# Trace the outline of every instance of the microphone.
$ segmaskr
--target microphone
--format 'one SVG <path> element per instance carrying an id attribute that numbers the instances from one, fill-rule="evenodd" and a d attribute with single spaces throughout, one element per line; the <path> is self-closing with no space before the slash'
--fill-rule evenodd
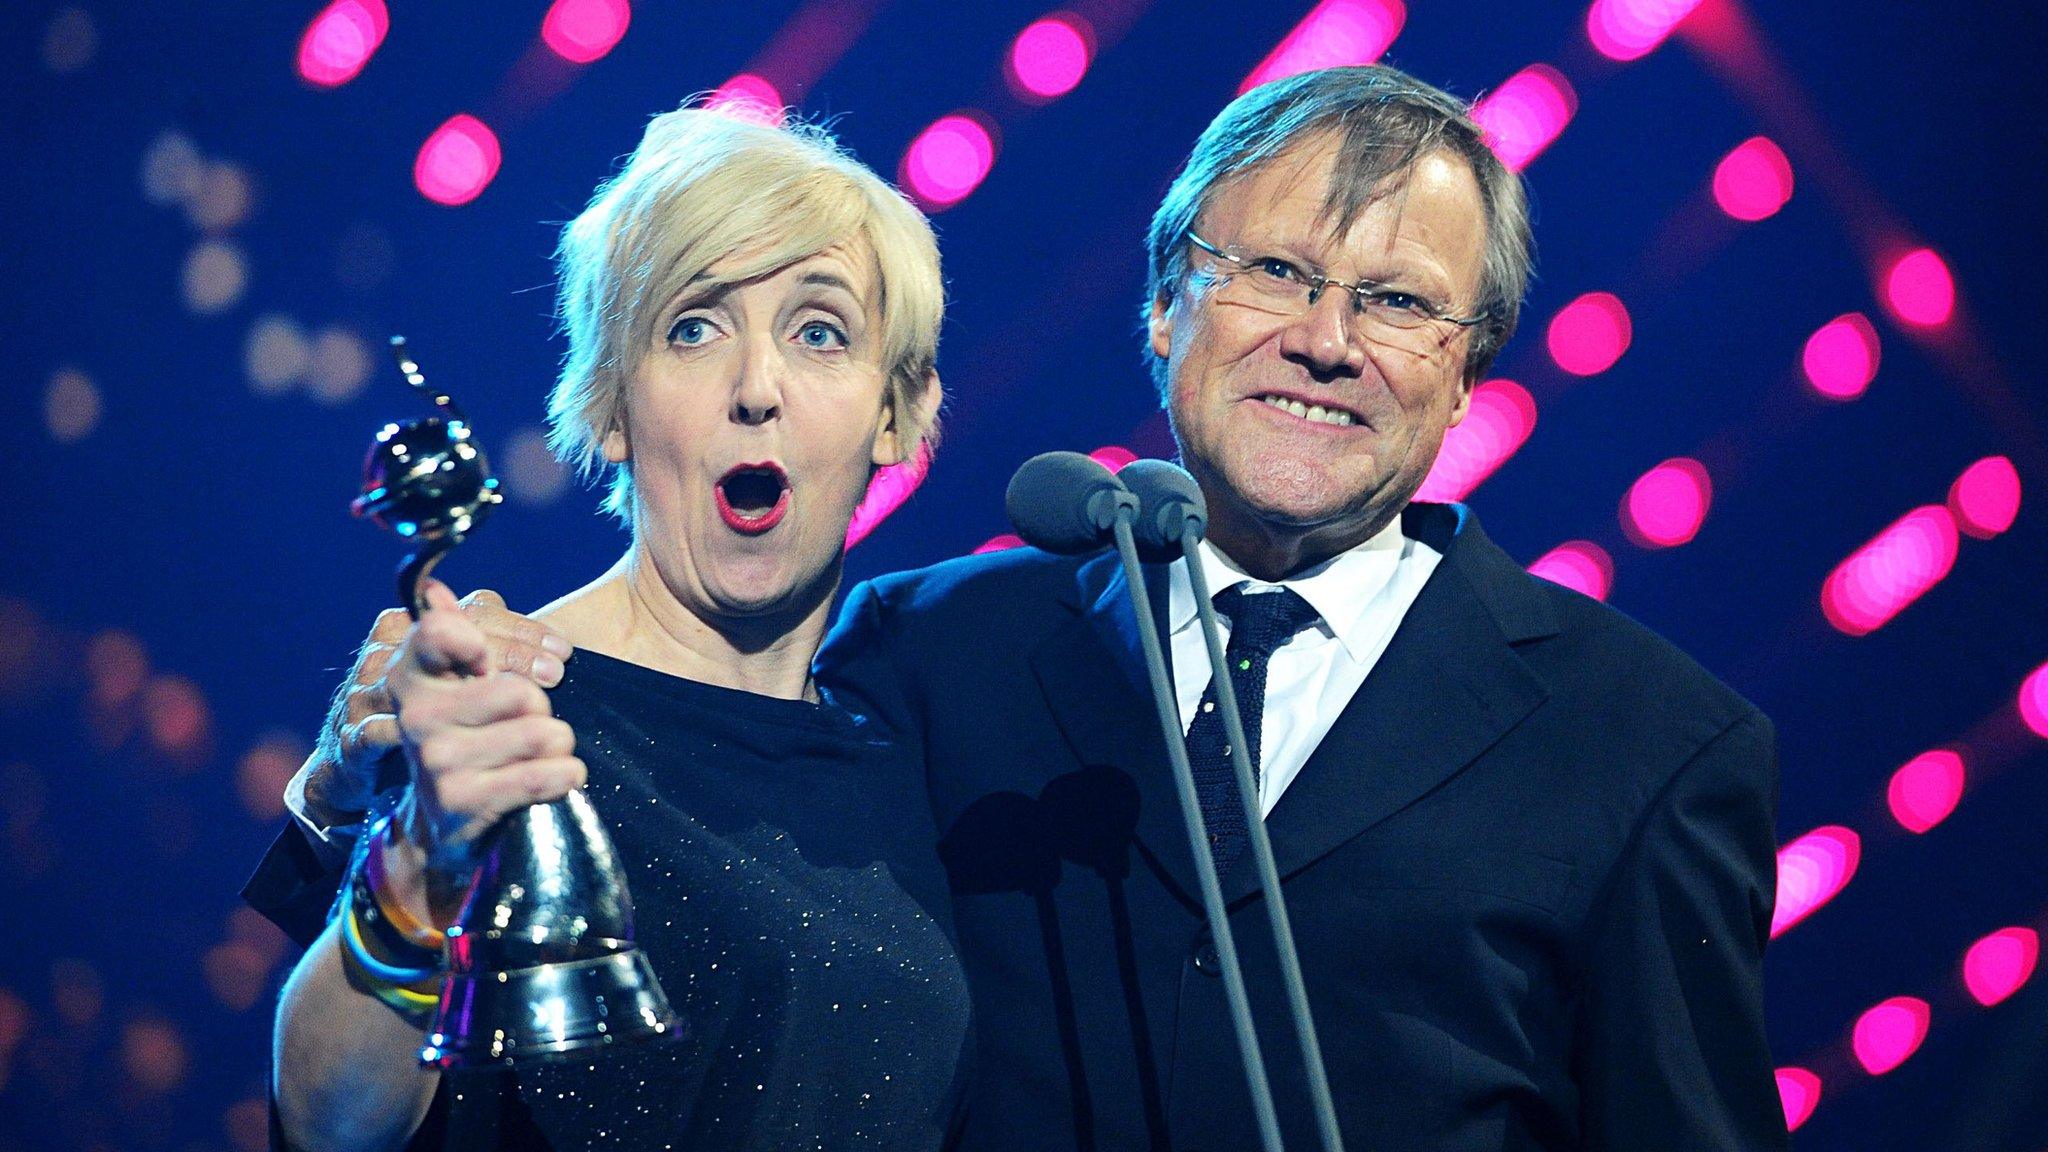
<path id="1" fill-rule="evenodd" d="M 1091 551 L 1107 542 L 1121 509 L 1129 509 L 1135 516 L 1139 501 L 1102 463 L 1080 453 L 1055 451 L 1033 457 L 1016 471 L 1006 491 L 1005 509 L 1019 536 L 1029 545 L 1057 554 L 1078 554 Z"/>
<path id="2" fill-rule="evenodd" d="M 1343 1147 L 1319 1041 L 1313 1022 L 1290 921 L 1247 750 L 1247 743 L 1201 558 L 1196 547 L 1206 528 L 1206 502 L 1191 474 L 1166 460 L 1142 459 L 1127 465 L 1117 476 L 1138 497 L 1139 507 L 1134 533 L 1139 554 L 1155 561 L 1185 557 L 1190 589 L 1196 605 L 1244 809 L 1249 847 L 1258 873 L 1286 997 L 1301 1053 L 1323 1152 L 1341 1152 Z"/>
<path id="3" fill-rule="evenodd" d="M 1282 1152 L 1283 1146 L 1267 1075 L 1189 761 L 1176 700 L 1145 581 L 1134 526 L 1140 517 L 1141 499 L 1097 461 L 1073 452 L 1051 452 L 1032 458 L 1016 471 L 1006 493 L 1005 505 L 1019 536 L 1032 545 L 1054 553 L 1075 554 L 1091 551 L 1113 536 L 1131 601 L 1153 703 L 1174 780 L 1206 918 L 1218 956 L 1234 1035 L 1251 1097 L 1263 1152 Z M 1186 548 L 1194 541 L 1181 532 Z"/>
<path id="4" fill-rule="evenodd" d="M 1191 474 L 1169 461 L 1147 458 L 1128 463 L 1116 476 L 1139 500 L 1139 514 L 1133 529 L 1141 557 L 1149 561 L 1170 561 L 1183 555 L 1184 543 L 1200 541 L 1206 529 L 1206 501 Z"/>

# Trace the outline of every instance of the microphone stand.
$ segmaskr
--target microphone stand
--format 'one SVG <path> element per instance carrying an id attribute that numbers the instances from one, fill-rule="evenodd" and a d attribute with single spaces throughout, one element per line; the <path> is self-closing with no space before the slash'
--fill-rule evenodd
<path id="1" fill-rule="evenodd" d="M 1120 492 L 1113 523 L 1114 537 L 1137 617 L 1138 631 L 1158 718 L 1173 771 L 1206 914 L 1221 965 L 1226 994 L 1264 1152 L 1280 1152 L 1283 1148 L 1269 1082 L 1251 1016 L 1238 958 L 1204 824 L 1179 717 L 1138 556 L 1132 527 L 1137 515 L 1136 498 Z M 1240 767 L 1240 786 L 1245 787 L 1250 767 Z M 1208 624 L 1213 649 L 1215 633 L 1212 612 Z M 1328 1091 L 1326 1083 L 1322 1084 L 1322 1104 L 1327 1107 Z M 1306 1020 L 1305 1001 L 1297 1026 Z M 1320 1057 L 1313 1066 L 1320 1082 Z M 1265 844 L 1262 824 L 1257 833 Z M 1295 983 L 1299 982 L 1298 965 L 1294 970 Z M 1270 869 L 1270 845 L 1265 849 Z"/>
<path id="2" fill-rule="evenodd" d="M 1342 1152 L 1343 1146 L 1317 1035 L 1310 1011 L 1291 926 L 1248 752 L 1241 718 L 1198 545 L 1203 532 L 1191 521 L 1181 536 L 1183 555 L 1207 648 L 1230 755 L 1243 802 L 1249 844 L 1257 866 L 1283 980 L 1308 1079 L 1321 1147 L 1326 1152 Z"/>

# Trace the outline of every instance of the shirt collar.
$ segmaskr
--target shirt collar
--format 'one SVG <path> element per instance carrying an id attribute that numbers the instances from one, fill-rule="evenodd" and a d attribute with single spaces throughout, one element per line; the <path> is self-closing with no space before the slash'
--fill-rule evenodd
<path id="1" fill-rule="evenodd" d="M 1402 557 L 1410 551 L 1410 542 L 1403 534 L 1398 516 L 1377 534 L 1353 548 L 1275 584 L 1252 579 L 1206 538 L 1198 545 L 1198 554 L 1212 595 L 1235 585 L 1290 588 L 1305 600 L 1321 615 L 1317 628 L 1339 640 L 1354 659 L 1363 659 L 1361 648 L 1368 639 L 1362 626 L 1369 609 L 1391 581 Z M 1197 611 L 1184 560 L 1174 562 L 1169 569 L 1168 631 L 1174 635 L 1196 624 Z"/>

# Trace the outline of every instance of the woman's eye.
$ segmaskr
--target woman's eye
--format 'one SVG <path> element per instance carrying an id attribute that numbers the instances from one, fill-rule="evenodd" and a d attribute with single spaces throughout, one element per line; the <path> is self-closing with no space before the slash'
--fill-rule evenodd
<path id="1" fill-rule="evenodd" d="M 838 328 L 826 322 L 814 320 L 806 323 L 797 331 L 797 341 L 809 348 L 824 350 L 844 348 L 848 343 L 846 335 Z"/>
<path id="2" fill-rule="evenodd" d="M 671 344 L 690 346 L 700 345 L 708 341 L 714 332 L 710 322 L 700 317 L 682 317 L 674 323 L 668 333 L 668 339 Z"/>

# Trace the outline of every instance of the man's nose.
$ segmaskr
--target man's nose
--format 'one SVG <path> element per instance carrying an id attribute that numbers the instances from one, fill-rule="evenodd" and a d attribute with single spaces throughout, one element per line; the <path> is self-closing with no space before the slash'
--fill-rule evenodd
<path id="1" fill-rule="evenodd" d="M 731 416 L 738 423 L 749 426 L 764 424 L 778 418 L 783 401 L 784 365 L 775 340 L 756 340 L 742 361 L 739 378 L 734 383 Z"/>
<path id="2" fill-rule="evenodd" d="M 1362 371 L 1364 356 L 1353 326 L 1351 294 L 1343 288 L 1329 285 L 1302 314 L 1292 319 L 1282 336 L 1281 352 L 1319 374 L 1355 374 Z"/>

